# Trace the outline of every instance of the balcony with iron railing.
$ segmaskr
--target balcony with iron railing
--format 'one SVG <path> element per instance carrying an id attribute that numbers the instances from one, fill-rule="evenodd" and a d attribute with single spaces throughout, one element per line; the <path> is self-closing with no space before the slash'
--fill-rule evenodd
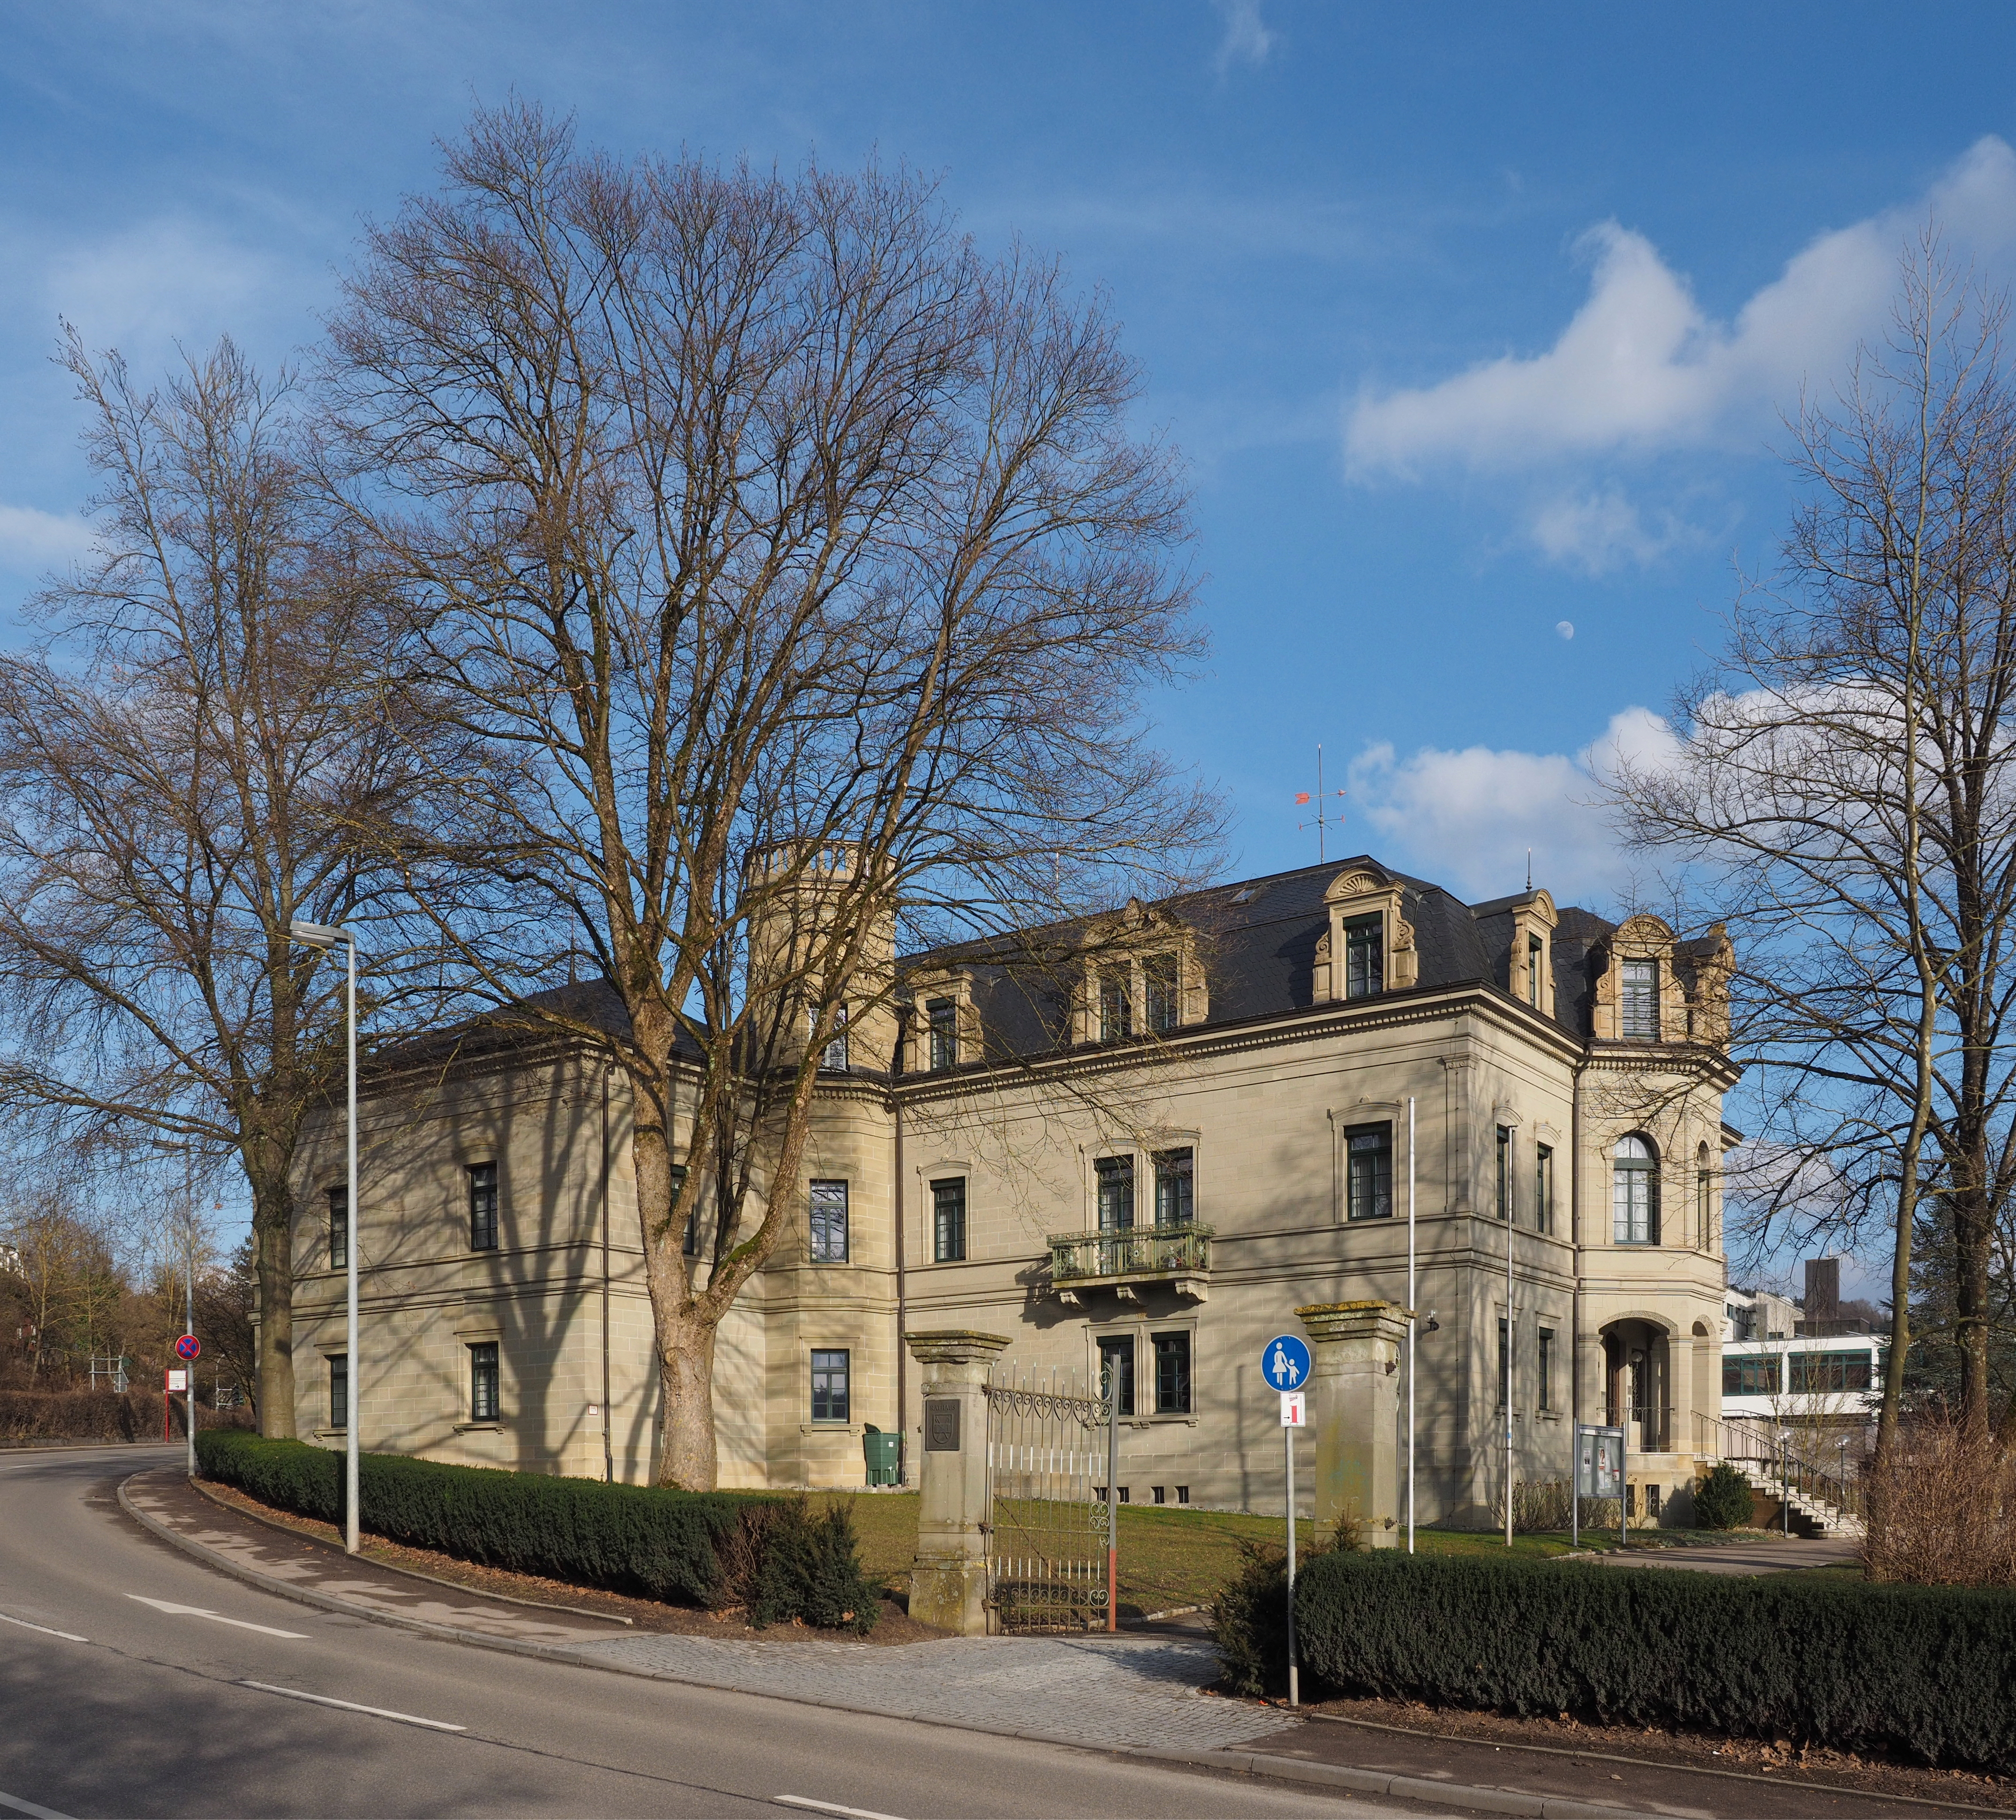
<path id="1" fill-rule="evenodd" d="M 1048 1239 L 1053 1291 L 1066 1303 L 1078 1304 L 1084 1291 L 1107 1288 L 1123 1300 L 1138 1299 L 1138 1289 L 1143 1285 L 1168 1284 L 1179 1295 L 1200 1302 L 1208 1298 L 1214 1228 L 1196 1221 L 1180 1225 L 1053 1235 Z"/>

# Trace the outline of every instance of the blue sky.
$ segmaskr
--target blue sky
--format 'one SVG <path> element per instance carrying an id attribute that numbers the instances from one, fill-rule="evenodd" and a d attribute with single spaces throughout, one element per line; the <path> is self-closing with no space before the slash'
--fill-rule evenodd
<path id="1" fill-rule="evenodd" d="M 1315 858 L 1291 796 L 1312 784 L 1315 746 L 1351 792 L 1343 840 L 1480 897 L 1518 887 L 1525 861 L 1563 899 L 1612 901 L 1626 876 L 1575 769 L 1591 743 L 1655 739 L 1652 716 L 1715 647 L 1737 571 L 1769 567 L 1789 497 L 1766 447 L 1803 384 L 1830 384 L 1858 336 L 1880 330 L 1901 238 L 1936 205 L 1958 246 L 1999 273 L 2016 232 L 2015 11 L 1997 6 L 1403 7 L 1308 4 L 693 5 L 72 4 L 9 6 L 0 105 L 0 615 L 11 615 L 40 570 L 77 546 L 85 492 L 67 383 L 48 361 L 60 314 L 148 369 L 228 329 L 268 361 L 310 338 L 362 221 L 431 181 L 434 138 L 511 89 L 578 114 L 583 136 L 619 151 L 682 146 L 765 162 L 901 158 L 931 173 L 983 240 L 1021 233 L 1106 290 L 1150 376 L 1143 423 L 1167 428 L 1191 461 L 1211 674 L 1158 706 L 1165 742 L 1229 793 L 1240 870 L 1262 872 Z"/>

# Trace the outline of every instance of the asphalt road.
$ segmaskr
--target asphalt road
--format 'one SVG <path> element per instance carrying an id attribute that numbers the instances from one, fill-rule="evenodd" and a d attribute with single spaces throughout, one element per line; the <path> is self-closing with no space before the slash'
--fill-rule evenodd
<path id="1" fill-rule="evenodd" d="M 1100 1754 L 623 1676 L 441 1642 L 275 1598 L 207 1567 L 138 1528 L 117 1507 L 113 1489 L 127 1474 L 178 1455 L 179 1448 L 113 1448 L 0 1453 L 0 1820 L 12 1815 L 731 1815 L 758 1811 L 921 1816 L 1420 1815 L 1413 1804 L 1348 1800 L 1265 1782 L 1161 1768 Z"/>

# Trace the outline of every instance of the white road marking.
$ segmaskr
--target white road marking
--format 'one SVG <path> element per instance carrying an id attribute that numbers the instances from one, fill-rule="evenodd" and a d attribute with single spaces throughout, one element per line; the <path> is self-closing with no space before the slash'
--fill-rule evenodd
<path id="1" fill-rule="evenodd" d="M 28 1817 L 30 1820 L 70 1820 L 70 1817 L 24 1800 L 0 1793 L 0 1807 Z"/>
<path id="2" fill-rule="evenodd" d="M 160 1600 L 129 1593 L 125 1596 L 171 1615 L 189 1615 L 274 1637 L 296 1640 L 308 1640 L 308 1634 L 293 1632 L 251 1622 L 232 1619 L 204 1608 Z"/>
<path id="3" fill-rule="evenodd" d="M 88 1643 L 89 1639 L 75 1634 L 63 1631 L 0 1613 L 0 1621 L 73 1642 Z"/>
<path id="4" fill-rule="evenodd" d="M 386 1718 L 427 1728 L 448 1732 L 463 1732 L 467 1728 L 460 1725 L 254 1681 L 248 1679 L 240 1681 L 238 1685 L 295 1700 Z"/>
<path id="5" fill-rule="evenodd" d="M 844 1817 L 846 1820 L 898 1820 L 898 1817 L 885 1815 L 875 1811 L 862 1810 L 837 1804 L 790 1795 L 780 1795 L 773 1797 L 773 1804 Z"/>

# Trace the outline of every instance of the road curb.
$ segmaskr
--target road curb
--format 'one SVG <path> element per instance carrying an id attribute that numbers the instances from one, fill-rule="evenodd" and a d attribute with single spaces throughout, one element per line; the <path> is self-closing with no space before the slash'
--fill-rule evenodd
<path id="1" fill-rule="evenodd" d="M 116 1495 L 121 1510 L 155 1537 L 244 1584 L 319 1610 L 418 1633 L 437 1640 L 639 1678 L 869 1717 L 927 1725 L 1168 1765 L 1226 1771 L 1546 1820 L 1657 1820 L 1636 1810 L 1289 1759 L 1247 1750 L 1197 1750 L 1100 1743 L 1031 1728 L 897 1714 L 846 1701 L 722 1687 L 719 1683 L 584 1656 L 573 1648 L 500 1638 L 363 1607 L 253 1570 L 149 1516 L 131 1501 L 127 1490 L 138 1473 L 120 1481 Z"/>

